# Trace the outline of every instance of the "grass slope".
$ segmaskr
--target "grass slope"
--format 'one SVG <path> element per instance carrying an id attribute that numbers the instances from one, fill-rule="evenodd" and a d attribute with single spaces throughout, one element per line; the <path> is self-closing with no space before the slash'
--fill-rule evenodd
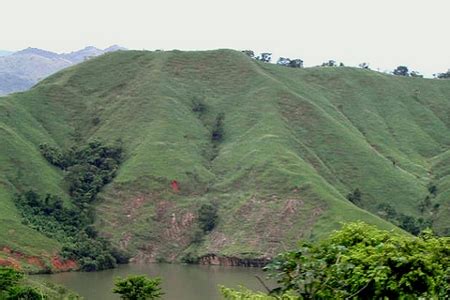
<path id="1" fill-rule="evenodd" d="M 415 78 L 402 78 L 354 68 L 327 68 L 293 69 L 257 62 L 236 51 L 219 50 L 200 52 L 154 52 L 132 51 L 108 54 L 57 73 L 27 92 L 0 99 L 0 206 L 0 221 L 10 220 L 23 229 L 11 199 L 14 191 L 32 188 L 65 196 L 62 174 L 44 161 L 37 148 L 41 142 L 63 147 L 95 139 L 111 142 L 121 138 L 126 152 L 126 159 L 113 183 L 104 190 L 98 206 L 97 226 L 103 234 L 133 253 L 137 260 L 176 260 L 189 253 L 197 255 L 212 253 L 245 257 L 268 256 L 295 245 L 299 238 L 318 238 L 338 227 L 341 221 L 361 220 L 387 228 L 395 227 L 374 215 L 378 203 L 391 203 L 398 211 L 419 217 L 418 203 L 426 197 L 429 183 L 437 184 L 438 194 L 432 203 L 441 203 L 434 229 L 444 233 L 450 226 L 448 218 L 450 185 L 446 168 L 450 159 L 449 148 L 450 82 Z M 197 223 L 197 209 L 209 201 L 219 206 L 219 225 L 198 243 L 192 244 Z M 216 119 L 221 113 L 224 117 L 222 142 L 211 143 L 211 133 Z M 363 193 L 362 210 L 346 200 L 345 195 L 358 187 Z M 180 193 L 174 193 L 169 185 L 173 179 L 180 183 Z M 14 241 L 3 231 L 3 244 L 11 245 Z M 199 102 L 205 106 L 201 113 L 194 109 Z M 39 250 L 41 242 L 36 240 L 32 246 Z"/>

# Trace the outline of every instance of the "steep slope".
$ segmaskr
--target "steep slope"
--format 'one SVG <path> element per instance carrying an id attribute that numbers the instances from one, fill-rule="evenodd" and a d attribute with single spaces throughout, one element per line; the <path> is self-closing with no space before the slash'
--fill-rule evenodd
<path id="1" fill-rule="evenodd" d="M 126 158 L 115 179 L 102 193 L 98 204 L 96 225 L 103 235 L 133 254 L 137 260 L 179 260 L 185 257 L 211 254 L 242 257 L 269 257 L 283 249 L 293 247 L 299 238 L 317 238 L 338 227 L 340 221 L 363 220 L 389 229 L 395 226 L 376 216 L 379 204 L 388 203 L 399 212 L 416 217 L 422 216 L 418 206 L 429 193 L 429 184 L 437 186 L 437 195 L 432 202 L 441 206 L 433 216 L 436 229 L 443 233 L 449 228 L 446 172 L 449 143 L 450 82 L 412 78 L 401 78 L 353 68 L 329 68 L 293 69 L 256 62 L 236 51 L 220 50 L 201 52 L 146 52 L 132 51 L 108 54 L 55 74 L 26 93 L 0 99 L 1 180 L 3 188 L 0 201 L 10 219 L 19 220 L 11 199 L 15 191 L 33 188 L 43 193 L 65 194 L 61 172 L 50 166 L 39 154 L 38 145 L 45 142 L 63 148 L 73 145 L 75 136 L 78 143 L 96 139 L 111 143 L 120 139 L 125 149 Z M 205 202 L 218 206 L 219 220 L 212 232 L 199 236 L 198 209 Z M 346 195 L 357 188 L 363 192 L 359 208 L 347 200 Z M 10 245 L 12 240 L 6 233 L 3 244 Z"/>

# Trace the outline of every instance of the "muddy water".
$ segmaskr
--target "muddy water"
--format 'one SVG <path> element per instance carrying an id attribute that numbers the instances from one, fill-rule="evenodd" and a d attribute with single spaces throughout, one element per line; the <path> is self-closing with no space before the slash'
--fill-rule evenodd
<path id="1" fill-rule="evenodd" d="M 165 295 L 162 299 L 185 300 L 208 300 L 221 299 L 217 286 L 222 285 L 233 287 L 243 285 L 251 289 L 263 291 L 264 289 L 254 275 L 257 275 L 264 279 L 266 274 L 257 268 L 229 267 L 169 264 L 150 264 L 142 265 L 131 264 L 120 266 L 116 269 L 92 273 L 74 272 L 46 275 L 37 275 L 35 276 L 59 284 L 61 284 L 73 290 L 89 300 L 92 299 L 99 300 L 120 299 L 112 291 L 114 278 L 121 276 L 123 277 L 132 274 L 145 274 L 151 276 L 157 276 L 161 277 L 163 282 L 162 287 Z"/>

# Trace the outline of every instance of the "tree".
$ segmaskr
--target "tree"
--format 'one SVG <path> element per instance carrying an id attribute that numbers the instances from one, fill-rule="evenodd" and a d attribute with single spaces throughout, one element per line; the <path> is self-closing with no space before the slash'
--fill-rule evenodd
<path id="1" fill-rule="evenodd" d="M 302 68 L 303 66 L 303 60 L 299 59 L 292 59 L 288 58 L 280 57 L 277 62 L 277 64 L 282 66 L 294 68 Z"/>
<path id="2" fill-rule="evenodd" d="M 288 58 L 280 57 L 277 62 L 277 65 L 286 66 L 288 66 L 291 62 L 292 61 Z"/>
<path id="3" fill-rule="evenodd" d="M 365 62 L 361 63 L 359 65 L 360 68 L 365 69 L 369 69 L 369 64 Z"/>
<path id="4" fill-rule="evenodd" d="M 348 200 L 356 205 L 359 205 L 361 202 L 362 198 L 362 194 L 358 187 L 352 192 L 350 192 L 347 196 L 347 198 Z"/>
<path id="5" fill-rule="evenodd" d="M 242 53 L 243 53 L 250 57 L 250 58 L 254 58 L 255 56 L 255 55 L 254 51 L 250 50 L 243 50 Z"/>
<path id="6" fill-rule="evenodd" d="M 345 224 L 342 229 L 334 233 L 327 239 L 314 243 L 303 243 L 297 250 L 280 254 L 265 269 L 270 272 L 280 286 L 271 293 L 281 293 L 293 291 L 302 299 L 444 299 L 449 295 L 450 289 L 448 278 L 450 263 L 450 237 L 435 237 L 429 229 L 425 231 L 418 237 L 413 237 L 390 231 L 384 231 L 363 222 Z"/>
<path id="7" fill-rule="evenodd" d="M 333 67 L 337 66 L 337 64 L 335 60 L 329 60 L 329 61 L 322 63 L 322 65 L 320 66 L 327 67 Z"/>
<path id="8" fill-rule="evenodd" d="M 209 204 L 203 204 L 200 208 L 198 212 L 198 219 L 200 226 L 201 229 L 205 232 L 209 232 L 214 229 L 217 223 L 218 219 L 217 209 L 214 205 L 207 203 Z"/>
<path id="9" fill-rule="evenodd" d="M 255 292 L 248 289 L 244 287 L 239 287 L 239 289 L 234 289 L 223 286 L 219 286 L 219 290 L 223 297 L 227 300 L 299 300 L 295 294 L 290 293 L 286 293 L 282 295 L 267 295 L 261 292 Z"/>
<path id="10" fill-rule="evenodd" d="M 272 53 L 261 53 L 260 56 L 257 56 L 256 59 L 263 62 L 269 63 L 271 60 Z"/>
<path id="11" fill-rule="evenodd" d="M 401 76 L 407 76 L 405 77 L 409 76 L 409 71 L 407 67 L 405 66 L 398 66 L 393 72 L 394 75 Z"/>
<path id="12" fill-rule="evenodd" d="M 220 142 L 223 138 L 224 134 L 223 121 L 225 117 L 226 116 L 222 113 L 219 113 L 216 117 L 216 118 L 211 134 L 211 140 L 214 142 Z"/>
<path id="13" fill-rule="evenodd" d="M 4 291 L 7 290 L 12 287 L 17 285 L 19 282 L 24 276 L 24 274 L 13 269 L 8 267 L 0 267 L 0 291 Z"/>
<path id="14" fill-rule="evenodd" d="M 115 280 L 115 286 L 112 292 L 120 295 L 121 299 L 132 300 L 159 299 L 164 294 L 161 290 L 160 283 L 161 285 L 161 279 L 157 277 L 155 278 L 151 278 L 144 275 L 132 275 L 125 278 L 120 278 L 120 277 Z"/>
<path id="15" fill-rule="evenodd" d="M 449 79 L 450 77 L 450 68 L 447 72 L 443 73 L 439 73 L 435 76 L 439 79 Z"/>
<path id="16" fill-rule="evenodd" d="M 23 285 L 22 280 L 24 278 L 24 274 L 13 269 L 8 267 L 0 267 L 0 299 L 8 299 L 15 300 L 13 299 L 39 300 L 44 299 L 45 295 L 39 291 L 34 288 L 30 286 Z"/>
<path id="17" fill-rule="evenodd" d="M 419 78 L 423 78 L 423 74 L 422 76 L 418 71 L 411 71 L 410 74 L 411 77 Z"/>
<path id="18" fill-rule="evenodd" d="M 289 64 L 288 66 L 294 68 L 303 68 L 303 62 L 304 64 L 303 60 L 299 59 L 292 59 Z"/>

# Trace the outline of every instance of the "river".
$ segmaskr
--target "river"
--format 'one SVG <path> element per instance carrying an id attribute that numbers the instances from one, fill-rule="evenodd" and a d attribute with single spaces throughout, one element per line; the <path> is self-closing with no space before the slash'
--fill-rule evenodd
<path id="1" fill-rule="evenodd" d="M 211 266 L 172 264 L 129 264 L 127 265 L 121 265 L 115 269 L 98 272 L 87 273 L 85 272 L 72 272 L 44 275 L 35 275 L 35 277 L 66 286 L 68 288 L 76 292 L 88 300 L 103 300 L 120 299 L 112 291 L 114 278 L 119 276 L 123 277 L 132 274 L 143 274 L 151 276 L 158 276 L 162 278 L 162 289 L 165 294 L 163 299 L 176 300 L 209 300 L 222 299 L 218 292 L 218 285 L 224 285 L 230 287 L 235 287 L 242 285 L 254 290 L 264 291 L 263 287 L 256 278 L 255 275 L 259 276 L 264 279 L 266 274 L 261 269 L 255 268 Z"/>

